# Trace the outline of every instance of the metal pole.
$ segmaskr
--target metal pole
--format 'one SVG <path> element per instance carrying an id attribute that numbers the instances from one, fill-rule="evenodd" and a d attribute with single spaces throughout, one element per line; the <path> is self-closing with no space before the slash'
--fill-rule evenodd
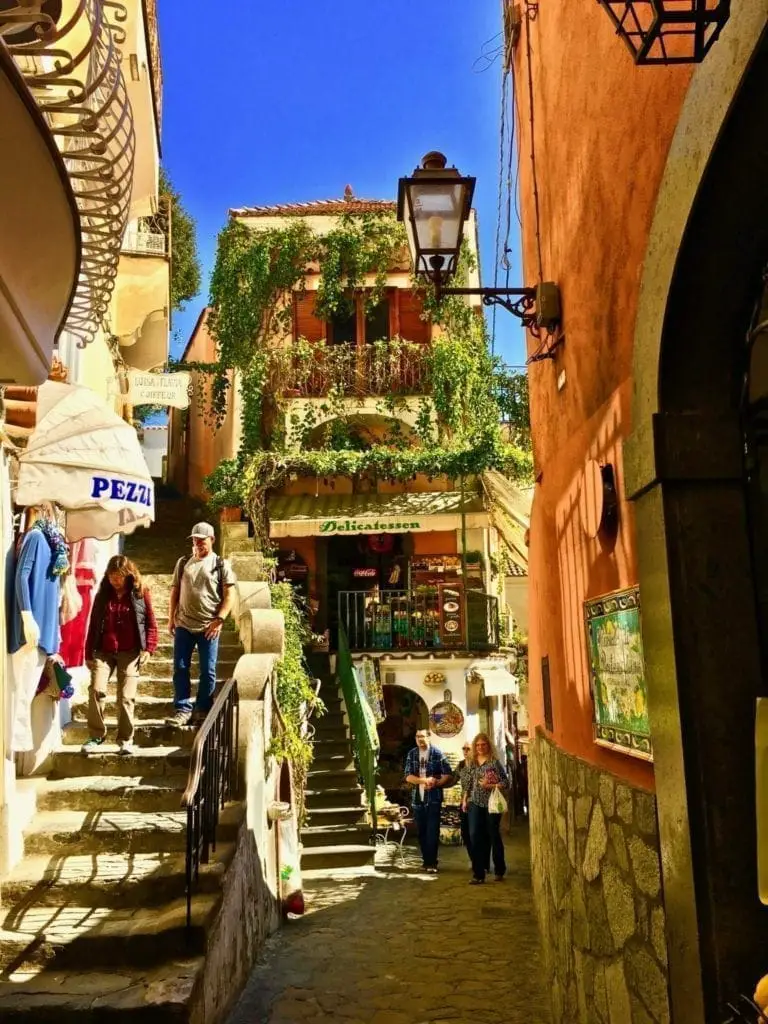
<path id="1" fill-rule="evenodd" d="M 460 478 L 461 523 L 462 555 L 462 564 L 464 615 L 464 637 L 467 650 L 469 649 L 468 597 L 467 574 L 467 557 L 465 498 L 464 474 Z"/>

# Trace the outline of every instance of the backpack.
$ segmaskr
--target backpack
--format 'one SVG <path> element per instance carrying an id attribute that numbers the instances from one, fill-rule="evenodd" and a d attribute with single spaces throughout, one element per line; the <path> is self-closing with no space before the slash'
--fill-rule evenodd
<path id="1" fill-rule="evenodd" d="M 218 577 L 218 590 L 220 603 L 224 601 L 224 590 L 223 577 L 224 561 L 222 557 L 217 554 L 216 561 L 215 571 Z M 194 556 L 190 554 L 181 560 L 182 563 L 179 578 L 179 582 L 188 563 Z"/>

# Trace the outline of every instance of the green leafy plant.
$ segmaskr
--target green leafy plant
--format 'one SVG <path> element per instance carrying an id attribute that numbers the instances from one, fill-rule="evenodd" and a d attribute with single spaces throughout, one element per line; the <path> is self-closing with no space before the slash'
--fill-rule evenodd
<path id="1" fill-rule="evenodd" d="M 288 583 L 275 583 L 270 585 L 272 607 L 283 612 L 285 623 L 285 654 L 275 667 L 276 696 L 283 727 L 275 733 L 267 754 L 281 760 L 288 760 L 291 766 L 295 790 L 299 794 L 303 793 L 307 772 L 312 760 L 313 746 L 303 728 L 310 710 L 317 716 L 325 709 L 316 695 L 304 660 L 304 646 L 310 642 L 311 636 L 305 617 L 296 600 L 292 586 Z"/>
<path id="2" fill-rule="evenodd" d="M 161 168 L 160 172 L 159 191 L 161 197 L 165 199 L 170 209 L 171 265 L 170 279 L 171 309 L 178 312 L 183 309 L 186 302 L 199 293 L 201 281 L 201 270 L 197 242 L 195 221 L 184 207 L 181 196 L 175 189 L 165 170 Z"/>

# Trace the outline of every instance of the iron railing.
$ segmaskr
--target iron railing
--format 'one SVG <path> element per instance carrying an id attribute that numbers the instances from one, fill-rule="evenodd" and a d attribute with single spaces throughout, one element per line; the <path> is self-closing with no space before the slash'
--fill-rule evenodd
<path id="1" fill-rule="evenodd" d="M 127 10 L 118 0 L 75 0 L 55 17 L 47 12 L 48 5 L 9 0 L 0 12 L 0 37 L 16 63 L 64 161 L 78 208 L 82 251 L 78 281 L 63 329 L 76 337 L 80 348 L 92 341 L 107 315 L 118 269 L 121 242 L 128 216 L 132 189 L 135 142 L 133 116 L 121 67 L 121 58 L 126 39 Z"/>
<path id="2" fill-rule="evenodd" d="M 182 805 L 187 811 L 186 857 L 185 878 L 187 909 L 187 931 L 191 926 L 193 890 L 198 881 L 200 865 L 208 863 L 210 852 L 216 850 L 216 835 L 221 808 L 236 795 L 237 787 L 239 715 L 239 700 L 236 680 L 230 679 L 225 684 L 216 698 L 212 708 L 196 735 L 191 753 L 187 785 L 182 798 Z"/>
<path id="3" fill-rule="evenodd" d="M 500 639 L 498 602 L 497 598 L 479 591 L 466 591 L 462 614 L 455 611 L 460 608 L 458 599 L 454 601 L 455 610 L 451 617 L 441 616 L 441 595 L 437 588 L 407 590 L 357 591 L 341 591 L 338 596 L 339 623 L 345 629 L 351 650 L 360 651 L 466 649 L 477 651 L 495 650 L 499 647 Z M 450 621 L 457 623 L 455 629 L 448 628 Z M 443 596 L 442 603 L 445 609 L 446 602 Z"/>
<path id="4" fill-rule="evenodd" d="M 367 798 L 371 816 L 372 834 L 376 833 L 377 824 L 376 801 L 376 784 L 380 746 L 380 742 L 373 713 L 363 693 L 354 670 L 346 634 L 344 628 L 340 625 L 339 629 L 336 673 L 341 688 L 349 719 L 353 747 L 358 772 L 362 780 Z"/>
<path id="5" fill-rule="evenodd" d="M 322 397 L 332 392 L 347 397 L 395 395 L 421 395 L 429 392 L 429 348 L 425 345 L 405 342 L 394 341 L 358 346 L 345 344 L 333 345 L 305 343 L 292 353 L 292 359 L 284 374 L 283 388 L 289 392 L 296 392 L 296 397 Z"/>

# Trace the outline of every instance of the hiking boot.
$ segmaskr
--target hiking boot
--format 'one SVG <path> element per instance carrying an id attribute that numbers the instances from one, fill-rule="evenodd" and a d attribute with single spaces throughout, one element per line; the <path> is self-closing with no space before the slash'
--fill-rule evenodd
<path id="1" fill-rule="evenodd" d="M 191 720 L 190 724 L 194 727 L 198 727 L 203 724 L 207 717 L 208 713 L 209 712 L 197 710 L 193 710 L 191 716 Z"/>
<path id="2" fill-rule="evenodd" d="M 192 712 L 178 709 L 173 714 L 165 719 L 165 724 L 174 727 L 185 727 L 189 726 L 192 718 Z"/>
<path id="3" fill-rule="evenodd" d="M 91 737 L 82 745 L 81 751 L 85 756 L 96 751 L 105 741 L 104 737 L 99 738 L 95 737 Z"/>
<path id="4" fill-rule="evenodd" d="M 119 741 L 118 746 L 118 753 L 123 756 L 129 756 L 135 754 L 135 748 L 133 742 L 129 740 L 124 741 Z"/>

